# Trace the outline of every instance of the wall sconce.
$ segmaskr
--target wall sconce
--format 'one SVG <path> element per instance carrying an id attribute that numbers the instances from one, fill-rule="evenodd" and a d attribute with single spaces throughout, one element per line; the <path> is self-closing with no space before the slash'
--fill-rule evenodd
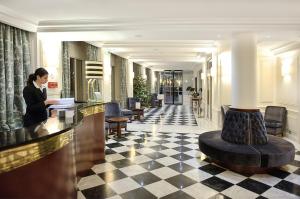
<path id="1" fill-rule="evenodd" d="M 282 77 L 283 75 L 284 80 L 290 80 L 291 78 L 291 71 L 292 59 L 285 59 L 282 61 L 281 72 Z"/>
<path id="2" fill-rule="evenodd" d="M 282 65 L 281 68 L 281 74 L 283 77 L 288 76 L 290 76 L 291 72 L 291 67 L 288 65 Z"/>

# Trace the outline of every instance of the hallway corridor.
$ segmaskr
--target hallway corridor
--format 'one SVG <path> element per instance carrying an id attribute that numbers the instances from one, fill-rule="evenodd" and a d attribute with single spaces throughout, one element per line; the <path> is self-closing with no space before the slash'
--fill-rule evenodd
<path id="1" fill-rule="evenodd" d="M 166 105 L 160 108 L 154 108 L 150 109 L 146 114 L 145 112 L 145 117 L 142 123 L 147 124 L 152 124 L 173 125 L 182 125 L 193 126 L 197 126 L 197 122 L 193 113 L 193 111 L 191 107 L 186 105 Z"/>

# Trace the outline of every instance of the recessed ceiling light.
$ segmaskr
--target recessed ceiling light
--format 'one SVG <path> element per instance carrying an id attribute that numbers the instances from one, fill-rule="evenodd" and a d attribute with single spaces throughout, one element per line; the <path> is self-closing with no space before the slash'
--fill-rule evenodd
<path id="1" fill-rule="evenodd" d="M 265 35 L 266 40 L 267 39 L 270 39 L 271 37 L 271 35 Z"/>
<path id="2" fill-rule="evenodd" d="M 137 38 L 141 38 L 143 36 L 140 34 L 136 34 L 135 37 Z"/>

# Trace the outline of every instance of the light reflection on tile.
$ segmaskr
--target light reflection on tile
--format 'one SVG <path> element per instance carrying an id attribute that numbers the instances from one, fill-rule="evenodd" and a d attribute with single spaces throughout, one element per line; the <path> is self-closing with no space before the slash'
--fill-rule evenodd
<path id="1" fill-rule="evenodd" d="M 96 174 L 105 172 L 110 171 L 116 169 L 116 167 L 115 167 L 110 163 L 103 163 L 105 164 L 101 164 L 95 165 L 91 168 Z"/>
<path id="2" fill-rule="evenodd" d="M 145 190 L 146 189 L 157 197 L 162 197 L 174 192 L 176 192 L 178 189 L 174 186 L 163 180 L 158 182 L 145 186 Z"/>
<path id="3" fill-rule="evenodd" d="M 166 179 L 174 176 L 179 174 L 178 172 L 174 170 L 167 167 L 163 167 L 163 168 L 156 169 L 151 171 L 151 173 L 152 173 L 161 178 L 162 179 Z"/>
<path id="4" fill-rule="evenodd" d="M 106 155 L 105 158 L 107 162 L 110 162 L 118 160 L 125 159 L 125 157 L 119 154 L 112 154 L 110 155 Z"/>
<path id="5" fill-rule="evenodd" d="M 234 199 L 241 199 L 239 198 L 248 199 L 252 199 L 258 197 L 259 195 L 253 192 L 249 191 L 248 190 L 243 188 L 236 185 L 233 186 L 223 191 L 222 193 L 227 196 Z"/>
<path id="6" fill-rule="evenodd" d="M 127 192 L 131 190 L 137 189 L 137 188 L 141 187 L 140 185 L 130 178 L 126 178 L 116 181 L 108 183 L 108 184 L 116 193 L 121 194 Z"/>
<path id="7" fill-rule="evenodd" d="M 121 171 L 127 175 L 128 176 L 132 176 L 137 175 L 148 171 L 142 167 L 138 165 L 133 165 L 131 166 L 125 167 L 120 169 L 120 171 Z"/>
<path id="8" fill-rule="evenodd" d="M 81 178 L 79 182 L 78 181 L 78 186 L 79 190 L 82 190 L 90 188 L 101 185 L 105 183 L 98 175 L 93 175 L 89 176 Z"/>

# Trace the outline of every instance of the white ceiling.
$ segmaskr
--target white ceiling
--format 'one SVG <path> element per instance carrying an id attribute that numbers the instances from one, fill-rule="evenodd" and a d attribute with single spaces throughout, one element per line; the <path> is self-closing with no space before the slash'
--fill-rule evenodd
<path id="1" fill-rule="evenodd" d="M 50 34 L 54 37 L 63 40 L 77 40 L 88 41 L 100 47 L 104 47 L 117 54 L 149 67 L 158 68 L 183 68 L 191 70 L 208 54 L 214 50 L 218 42 L 229 40 L 233 33 L 248 31 L 254 32 L 258 34 L 260 46 L 271 48 L 275 45 L 300 40 L 300 0 L 294 0 L 193 0 L 109 0 L 9 0 L 0 0 L 0 20 L 19 27 L 40 32 L 44 35 Z"/>

